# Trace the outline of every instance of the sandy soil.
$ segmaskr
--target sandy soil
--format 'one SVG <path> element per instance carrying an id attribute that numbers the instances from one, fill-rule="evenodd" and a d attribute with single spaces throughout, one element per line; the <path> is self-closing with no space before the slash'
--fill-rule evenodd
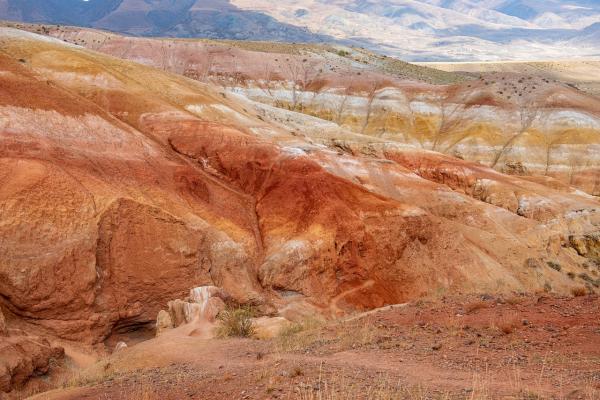
<path id="1" fill-rule="evenodd" d="M 525 295 L 499 297 L 484 295 L 448 298 L 432 301 L 420 301 L 324 324 L 312 320 L 272 340 L 234 339 L 202 339 L 177 335 L 170 335 L 147 341 L 118 353 L 91 368 L 71 383 L 86 384 L 39 395 L 35 399 L 237 399 L 388 399 L 461 398 L 468 399 L 517 398 L 600 399 L 600 325 L 597 320 L 600 303 L 598 295 L 571 298 Z"/>

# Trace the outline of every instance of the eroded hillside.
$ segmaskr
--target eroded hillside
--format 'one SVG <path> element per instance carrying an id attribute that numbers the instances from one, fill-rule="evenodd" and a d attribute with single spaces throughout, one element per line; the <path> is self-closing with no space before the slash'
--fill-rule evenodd
<path id="1" fill-rule="evenodd" d="M 451 73 L 406 63 L 355 48 L 307 45 L 272 44 L 256 42 L 226 42 L 129 38 L 103 32 L 52 26 L 26 26 L 31 29 L 80 45 L 116 56 L 147 64 L 197 80 L 212 83 L 265 104 L 318 117 L 350 131 L 386 141 L 393 141 L 428 150 L 432 150 L 491 167 L 503 173 L 536 176 L 540 179 L 552 179 L 594 195 L 600 194 L 600 154 L 597 137 L 600 133 L 600 99 L 573 87 L 594 79 L 593 71 L 572 67 L 566 72 L 518 63 L 501 64 L 508 68 L 468 75 Z M 352 141 L 346 139 L 341 147 L 352 148 Z"/>
<path id="2" fill-rule="evenodd" d="M 115 336 L 153 334 L 157 313 L 171 300 L 181 298 L 197 286 L 218 286 L 238 303 L 254 305 L 262 313 L 294 320 L 306 315 L 338 316 L 438 293 L 536 291 L 567 293 L 574 289 L 598 291 L 598 199 L 551 178 L 505 175 L 486 166 L 404 144 L 385 135 L 374 135 L 369 124 L 361 135 L 354 122 L 335 123 L 297 112 L 308 108 L 304 100 L 291 107 L 287 88 L 276 89 L 289 103 L 275 107 L 254 101 L 233 92 L 267 91 L 256 84 L 232 87 L 203 82 L 16 29 L 0 29 L 0 300 L 4 316 L 0 325 L 0 390 L 22 387 L 32 375 L 44 374 L 71 346 L 86 344 L 101 352 Z M 119 55 L 134 58 L 135 41 L 123 41 L 128 47 Z M 357 81 L 384 75 L 366 70 Z M 579 93 L 559 92 L 577 105 Z M 233 82 L 228 74 L 214 82 Z M 461 84 L 486 86 L 482 81 Z M 169 47 L 171 42 L 154 42 Z"/>

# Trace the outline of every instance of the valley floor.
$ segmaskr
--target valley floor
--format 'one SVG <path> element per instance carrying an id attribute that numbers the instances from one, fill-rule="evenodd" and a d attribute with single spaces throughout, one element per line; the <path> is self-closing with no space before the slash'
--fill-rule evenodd
<path id="1" fill-rule="evenodd" d="M 69 381 L 64 388 L 34 396 L 36 400 L 97 399 L 389 399 L 488 399 L 500 398 L 523 399 L 553 398 L 560 399 L 600 399 L 600 300 L 599 296 L 557 297 L 538 295 L 489 296 L 483 295 L 424 300 L 380 310 L 329 323 L 309 321 L 286 330 L 281 336 L 270 340 L 238 339 L 207 339 L 171 334 L 143 342 L 114 354 Z"/>

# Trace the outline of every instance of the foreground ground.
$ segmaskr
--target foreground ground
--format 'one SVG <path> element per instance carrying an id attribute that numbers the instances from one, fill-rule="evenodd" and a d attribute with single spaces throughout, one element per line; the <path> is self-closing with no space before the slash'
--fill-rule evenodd
<path id="1" fill-rule="evenodd" d="M 503 297 L 483 295 L 426 300 L 389 308 L 330 323 L 310 321 L 287 330 L 279 337 L 269 340 L 240 339 L 212 340 L 170 335 L 147 341 L 119 352 L 68 380 L 63 389 L 41 394 L 36 399 L 303 399 L 390 399 L 459 398 L 466 399 L 515 398 L 600 399 L 600 300 L 599 296 L 563 297 L 516 295 Z"/>

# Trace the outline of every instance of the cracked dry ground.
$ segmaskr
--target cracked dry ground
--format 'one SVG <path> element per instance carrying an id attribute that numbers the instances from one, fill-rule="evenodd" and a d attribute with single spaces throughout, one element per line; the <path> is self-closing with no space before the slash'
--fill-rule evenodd
<path id="1" fill-rule="evenodd" d="M 237 339 L 202 340 L 198 338 L 169 336 L 143 342 L 102 361 L 71 381 L 66 388 L 40 395 L 37 399 L 267 399 L 475 399 L 509 398 L 520 399 L 554 398 L 559 399 L 600 399 L 600 300 L 599 296 L 553 297 L 545 295 L 483 296 L 472 295 L 420 301 L 328 323 L 308 321 L 271 340 Z"/>

